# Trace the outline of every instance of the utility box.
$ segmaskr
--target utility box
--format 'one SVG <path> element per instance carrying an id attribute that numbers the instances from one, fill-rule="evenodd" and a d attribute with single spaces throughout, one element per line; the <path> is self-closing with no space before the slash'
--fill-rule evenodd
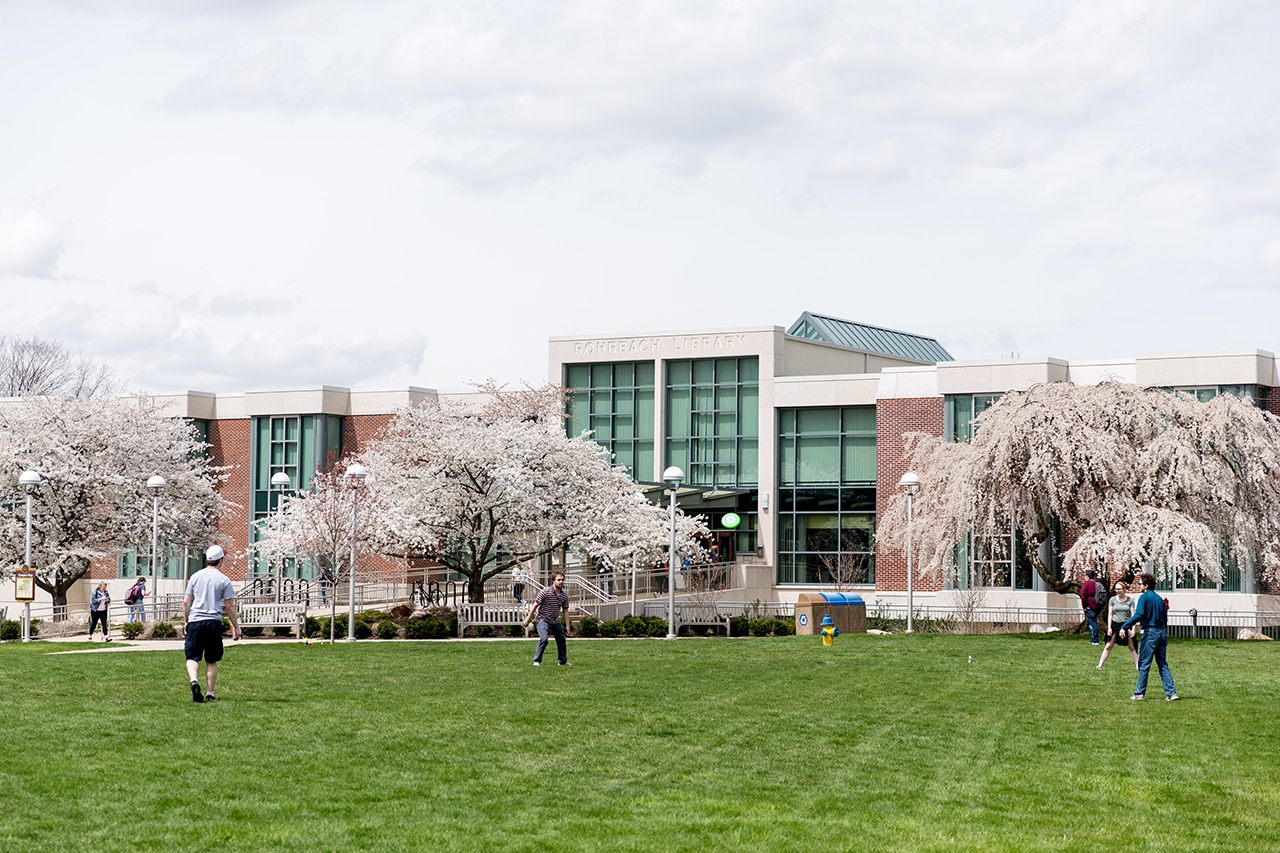
<path id="1" fill-rule="evenodd" d="M 841 633 L 867 633 L 866 605 L 862 597 L 853 593 L 830 592 L 826 593 L 800 593 L 795 608 L 796 635 L 818 635 L 824 617 L 829 616 Z"/>

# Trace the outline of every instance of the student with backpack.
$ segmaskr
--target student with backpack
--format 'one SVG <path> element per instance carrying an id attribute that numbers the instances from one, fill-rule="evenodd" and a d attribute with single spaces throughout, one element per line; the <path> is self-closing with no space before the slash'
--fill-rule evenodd
<path id="1" fill-rule="evenodd" d="M 1085 614 L 1085 618 L 1089 629 L 1091 645 L 1099 645 L 1099 631 L 1097 619 L 1098 615 L 1107 605 L 1107 585 L 1096 580 L 1097 571 L 1089 568 L 1086 572 L 1086 579 L 1081 586 L 1080 595 Z"/>
<path id="2" fill-rule="evenodd" d="M 147 595 L 146 584 L 146 577 L 139 576 L 126 595 L 125 602 L 129 607 L 129 622 L 143 623 L 145 619 L 145 612 L 144 599 Z"/>
<path id="3" fill-rule="evenodd" d="M 1167 701 L 1179 700 L 1166 659 L 1167 639 L 1167 602 L 1155 593 L 1156 579 L 1152 573 L 1144 573 L 1141 577 L 1145 590 L 1138 600 L 1133 615 L 1121 626 L 1127 630 L 1139 621 L 1144 629 L 1139 652 L 1138 681 L 1131 699 L 1144 700 L 1151 662 L 1156 662 Z"/>

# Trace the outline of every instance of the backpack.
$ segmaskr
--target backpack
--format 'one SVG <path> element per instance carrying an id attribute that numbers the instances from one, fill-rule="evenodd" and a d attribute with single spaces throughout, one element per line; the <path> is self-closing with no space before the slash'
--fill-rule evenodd
<path id="1" fill-rule="evenodd" d="M 1099 581 L 1095 581 L 1095 589 L 1091 603 L 1091 609 L 1100 612 L 1106 608 L 1108 600 L 1107 586 Z"/>
<path id="2" fill-rule="evenodd" d="M 136 585 L 130 589 L 125 598 L 125 603 L 131 605 L 136 604 L 139 598 L 138 592 L 138 588 Z"/>

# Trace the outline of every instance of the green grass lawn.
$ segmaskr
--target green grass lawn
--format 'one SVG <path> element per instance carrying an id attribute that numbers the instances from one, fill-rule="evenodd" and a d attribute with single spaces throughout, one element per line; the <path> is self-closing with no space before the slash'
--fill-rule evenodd
<path id="1" fill-rule="evenodd" d="M 1280 849 L 1280 771 L 1275 726 L 1280 700 L 1280 643 L 1173 642 L 1169 657 L 1182 702 L 1164 703 L 1155 674 L 1147 702 L 1129 701 L 1135 674 L 1124 652 L 1095 672 L 1097 651 L 1080 638 L 1059 636 L 845 636 L 826 649 L 817 638 L 636 640 L 569 640 L 573 668 L 530 666 L 533 642 L 299 644 L 231 646 L 221 669 L 217 704 L 192 704 L 179 651 L 51 655 L 77 646 L 41 642 L 0 644 L 0 847 L 6 851 L 225 850 L 494 850 L 1030 851 L 1255 851 Z"/>

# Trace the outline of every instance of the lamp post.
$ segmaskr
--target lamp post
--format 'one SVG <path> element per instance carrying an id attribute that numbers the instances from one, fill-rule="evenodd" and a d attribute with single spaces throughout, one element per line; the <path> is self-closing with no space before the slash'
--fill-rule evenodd
<path id="1" fill-rule="evenodd" d="M 283 507 L 281 501 L 281 493 L 291 485 L 291 479 L 285 471 L 280 471 L 271 476 L 270 485 L 277 490 L 277 523 L 281 523 Z M 276 575 L 274 587 L 274 597 L 276 605 L 280 603 L 280 592 L 283 570 L 283 556 L 277 558 Z"/>
<path id="2" fill-rule="evenodd" d="M 367 474 L 367 469 L 358 463 L 354 463 L 347 468 L 346 475 L 350 479 L 353 490 L 353 504 L 350 563 L 349 568 L 349 587 L 348 642 L 355 642 L 354 626 L 355 620 L 355 588 L 357 531 L 358 517 L 358 499 L 359 491 Z"/>
<path id="3" fill-rule="evenodd" d="M 26 524 L 25 557 L 24 569 L 31 569 L 32 509 L 33 495 L 36 488 L 42 481 L 40 474 L 30 469 L 22 473 L 19 478 L 19 483 L 26 493 Z M 24 611 L 22 631 L 22 643 L 30 642 L 30 627 L 31 623 L 30 608 L 30 600 L 24 603 Z"/>
<path id="4" fill-rule="evenodd" d="M 159 475 L 155 475 L 149 478 L 146 485 L 153 495 L 153 527 L 151 547 L 151 565 L 155 578 L 154 585 L 151 593 L 153 600 L 153 621 L 160 622 L 159 603 L 159 572 L 157 560 L 158 542 L 158 498 L 167 483 L 164 477 Z M 143 602 L 141 611 L 145 616 L 145 602 Z"/>
<path id="5" fill-rule="evenodd" d="M 907 632 L 911 633 L 913 629 L 913 554 L 912 537 L 913 515 L 913 499 L 920 487 L 920 478 L 915 472 L 907 471 L 900 480 L 899 487 L 906 491 L 908 506 L 907 543 L 907 587 L 908 597 Z"/>
<path id="6" fill-rule="evenodd" d="M 674 614 L 674 595 L 676 551 L 676 527 L 677 491 L 685 476 L 683 471 L 678 467 L 672 466 L 665 469 L 663 473 L 663 480 L 670 489 L 671 537 L 668 565 L 668 622 L 669 626 L 668 639 L 675 639 L 677 635 Z"/>

